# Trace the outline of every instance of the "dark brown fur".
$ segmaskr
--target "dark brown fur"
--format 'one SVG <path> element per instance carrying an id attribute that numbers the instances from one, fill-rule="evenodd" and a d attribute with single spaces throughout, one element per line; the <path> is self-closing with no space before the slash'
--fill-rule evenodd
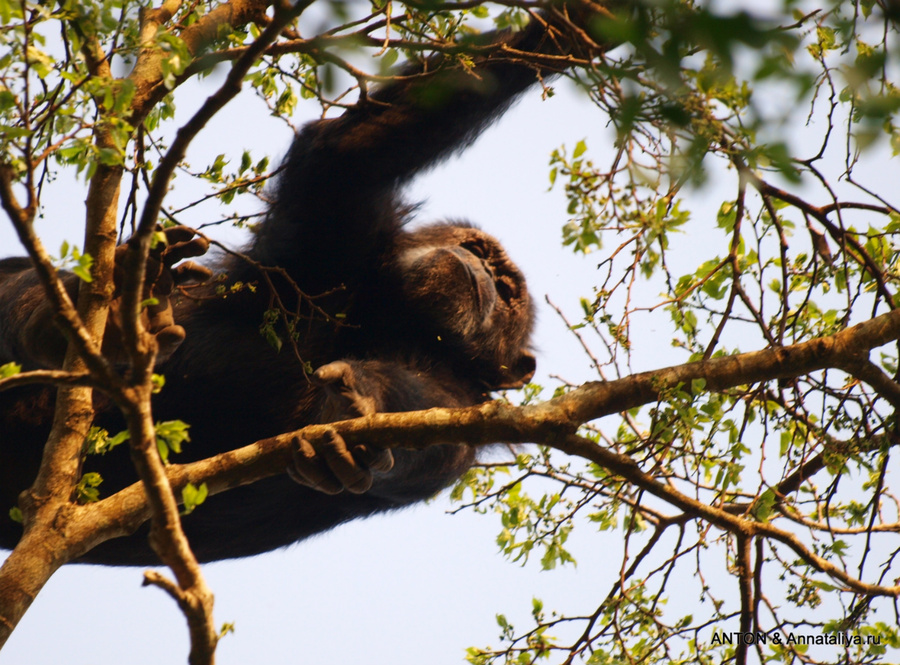
<path id="1" fill-rule="evenodd" d="M 301 332 L 300 353 L 313 367 L 346 360 L 357 397 L 383 412 L 472 405 L 489 399 L 491 390 L 522 385 L 534 373 L 534 359 L 528 349 L 533 318 L 532 303 L 521 274 L 494 238 L 466 224 L 437 224 L 414 231 L 404 229 L 406 207 L 398 195 L 402 186 L 417 173 L 463 148 L 537 78 L 533 69 L 497 58 L 478 61 L 476 75 L 450 66 L 432 78 L 410 78 L 375 91 L 367 103 L 348 110 L 341 117 L 308 124 L 294 141 L 274 193 L 274 203 L 248 253 L 259 263 L 282 266 L 307 295 L 332 293 L 318 303 L 344 323 L 315 319 Z M 168 380 L 153 407 L 157 420 L 181 419 L 191 425 L 191 441 L 177 461 L 199 459 L 316 422 L 335 419 L 334 389 L 310 383 L 300 363 L 287 350 L 277 353 L 258 332 L 270 296 L 262 289 L 200 304 L 186 300 L 175 305 L 175 322 L 186 329 L 186 341 L 157 368 Z M 396 508 L 427 498 L 459 477 L 475 459 L 469 447 L 444 445 L 422 451 L 396 450 L 393 470 L 374 473 L 374 484 L 367 493 L 326 495 L 281 476 L 217 495 L 185 519 L 185 527 L 200 560 L 211 560 L 250 555 L 286 545 L 350 519 Z M 32 388 L 0 393 L 0 547 L 13 548 L 21 531 L 6 515 L 34 476 L 51 415 L 52 389 Z M 46 359 L 28 353 L 22 317 L 43 307 L 43 298 L 26 261 L 8 258 L 0 263 L 0 364 L 14 360 L 30 368 L 47 364 Z M 156 560 L 143 537 L 133 537 L 107 542 L 89 554 L 85 561 L 113 564 L 148 564 Z M 104 495 L 135 480 L 126 449 L 88 459 L 85 467 L 102 472 Z M 544 49 L 545 29 L 536 23 L 520 33 L 493 35 L 522 50 Z M 234 259 L 225 266 L 231 281 L 260 282 L 255 269 Z M 96 422 L 114 433 L 123 427 L 120 416 L 112 409 L 101 409 Z M 428 70 L 441 69 L 434 59 Z"/>

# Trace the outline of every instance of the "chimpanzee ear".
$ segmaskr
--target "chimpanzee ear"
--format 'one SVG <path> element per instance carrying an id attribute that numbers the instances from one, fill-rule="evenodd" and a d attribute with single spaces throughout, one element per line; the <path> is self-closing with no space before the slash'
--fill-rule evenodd
<path id="1" fill-rule="evenodd" d="M 494 389 L 517 389 L 522 387 L 532 379 L 534 375 L 536 367 L 536 360 L 534 354 L 527 350 L 522 353 L 513 366 L 509 366 L 501 367 L 499 379 Z"/>

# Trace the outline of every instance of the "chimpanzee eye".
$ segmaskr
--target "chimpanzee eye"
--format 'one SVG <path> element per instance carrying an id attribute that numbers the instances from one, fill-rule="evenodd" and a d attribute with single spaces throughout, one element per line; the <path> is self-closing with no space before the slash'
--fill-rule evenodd
<path id="1" fill-rule="evenodd" d="M 517 295 L 516 285 L 512 279 L 508 276 L 503 275 L 496 279 L 495 286 L 498 294 L 505 302 L 511 302 Z"/>
<path id="2" fill-rule="evenodd" d="M 484 247 L 481 243 L 474 241 L 466 242 L 461 244 L 462 247 L 471 253 L 475 256 L 481 259 L 485 259 L 487 255 Z"/>

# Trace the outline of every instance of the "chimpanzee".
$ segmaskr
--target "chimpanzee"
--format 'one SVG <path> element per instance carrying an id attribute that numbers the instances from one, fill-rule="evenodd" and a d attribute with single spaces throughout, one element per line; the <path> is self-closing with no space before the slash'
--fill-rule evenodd
<path id="1" fill-rule="evenodd" d="M 492 390 L 522 386 L 534 374 L 535 362 L 529 347 L 534 309 L 522 275 L 493 237 L 465 223 L 437 223 L 411 232 L 404 227 L 412 209 L 399 198 L 402 186 L 418 173 L 466 146 L 524 90 L 553 71 L 516 61 L 514 50 L 560 55 L 560 38 L 542 17 L 516 33 L 492 33 L 488 38 L 505 46 L 465 67 L 440 56 L 408 68 L 402 77 L 375 90 L 341 116 L 307 124 L 293 142 L 273 192 L 273 203 L 247 253 L 256 264 L 228 258 L 223 266 L 230 283 L 256 283 L 259 288 L 201 300 L 166 295 L 179 274 L 168 267 L 177 260 L 205 250 L 178 230 L 169 232 L 169 248 L 154 255 L 160 278 L 170 283 L 148 324 L 159 336 L 162 351 L 156 372 L 166 375 L 166 385 L 154 401 L 154 418 L 189 422 L 191 438 L 178 462 L 199 459 L 313 423 L 332 422 L 365 414 L 472 405 L 488 400 Z M 290 473 L 216 495 L 185 519 L 185 529 L 200 561 L 249 556 L 288 544 L 346 521 L 423 500 L 458 478 L 474 461 L 473 449 L 464 445 L 438 445 L 422 451 L 347 448 L 336 433 L 320 451 L 299 440 Z M 13 548 L 22 530 L 6 514 L 34 476 L 51 415 L 53 392 L 47 388 L 23 388 L 0 393 L 0 547 Z M 27 260 L 0 261 L 0 364 L 16 360 L 28 369 L 60 363 L 64 347 Z M 295 284 L 273 277 L 282 302 L 302 313 L 295 327 L 299 357 L 317 371 L 308 377 L 303 364 L 284 347 L 279 354 L 259 331 L 272 299 L 257 266 L 280 266 Z M 88 562 L 133 566 L 157 561 L 140 535 L 106 542 L 83 558 Z M 118 448 L 105 456 L 89 456 L 84 467 L 101 471 L 105 494 L 135 481 L 127 451 Z M 100 404 L 96 423 L 114 432 L 123 427 L 115 409 Z M 284 320 L 271 324 L 287 340 Z"/>

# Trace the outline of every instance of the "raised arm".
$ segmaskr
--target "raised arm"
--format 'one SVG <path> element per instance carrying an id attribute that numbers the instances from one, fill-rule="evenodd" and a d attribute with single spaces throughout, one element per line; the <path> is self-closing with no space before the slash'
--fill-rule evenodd
<path id="1" fill-rule="evenodd" d="M 373 91 L 369 97 L 339 117 L 309 123 L 297 136 L 288 154 L 275 191 L 275 201 L 255 247 L 260 259 L 283 265 L 297 260 L 298 247 L 312 255 L 322 251 L 331 256 L 352 237 L 354 246 L 381 246 L 400 225 L 402 208 L 397 199 L 398 188 L 417 174 L 471 143 L 481 131 L 531 85 L 564 69 L 566 62 L 535 64 L 522 59 L 521 52 L 558 56 L 569 50 L 564 33 L 553 26 L 562 9 L 534 18 L 524 30 L 486 33 L 471 43 L 484 51 L 469 68 L 441 54 L 406 68 L 396 80 Z M 350 264 L 366 258 L 347 255 Z"/>

